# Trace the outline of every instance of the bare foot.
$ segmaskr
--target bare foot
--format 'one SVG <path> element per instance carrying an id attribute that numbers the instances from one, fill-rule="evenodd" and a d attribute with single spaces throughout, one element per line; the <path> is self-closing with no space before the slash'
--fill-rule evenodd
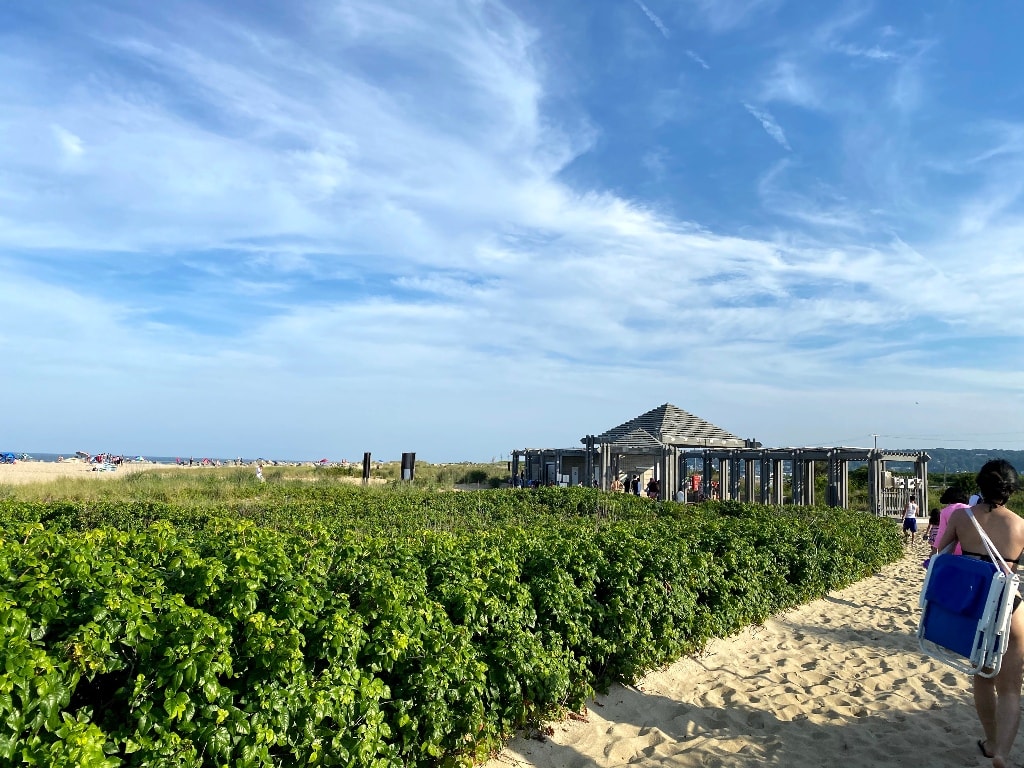
<path id="1" fill-rule="evenodd" d="M 1007 763 L 1003 756 L 997 754 L 992 758 L 992 762 L 993 768 L 1007 768 Z"/>

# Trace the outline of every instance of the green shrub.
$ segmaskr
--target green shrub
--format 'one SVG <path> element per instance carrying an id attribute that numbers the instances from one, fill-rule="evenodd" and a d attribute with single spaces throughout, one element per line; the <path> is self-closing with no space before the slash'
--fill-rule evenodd
<path id="1" fill-rule="evenodd" d="M 224 487 L 175 499 L 0 501 L 0 635 L 6 671 L 0 681 L 0 760 L 50 765 L 141 766 L 290 765 L 429 766 L 475 760 L 524 724 L 582 705 L 593 691 L 640 675 L 721 636 L 868 575 L 904 553 L 896 525 L 888 520 L 841 510 L 760 507 L 729 502 L 686 507 L 578 488 L 441 493 L 401 485 L 389 490 L 283 480 L 261 487 L 228 475 Z"/>

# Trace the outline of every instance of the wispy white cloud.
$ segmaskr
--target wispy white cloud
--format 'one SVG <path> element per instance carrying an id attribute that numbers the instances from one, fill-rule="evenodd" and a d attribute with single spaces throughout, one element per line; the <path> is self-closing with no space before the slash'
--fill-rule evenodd
<path id="1" fill-rule="evenodd" d="M 793 392 L 800 392 L 800 415 L 817 426 L 833 418 L 837 396 L 869 403 L 880 420 L 900 423 L 888 381 L 941 395 L 984 380 L 969 365 L 938 381 L 927 350 L 991 332 L 985 317 L 1004 316 L 999 333 L 1024 334 L 1014 301 L 1021 294 L 1019 185 L 996 197 L 999 167 L 1021 151 L 1011 126 L 958 154 L 934 152 L 928 172 L 971 182 L 969 190 L 941 209 L 946 222 L 915 237 L 895 235 L 885 176 L 923 159 L 910 125 L 889 146 L 878 140 L 900 128 L 879 108 L 872 131 L 857 134 L 831 93 L 835 76 L 803 49 L 771 50 L 744 107 L 780 147 L 791 146 L 769 107 L 777 101 L 817 111 L 787 110 L 791 134 L 801 118 L 836 121 L 839 139 L 819 152 L 842 154 L 843 177 L 803 156 L 734 170 L 756 212 L 719 209 L 715 227 L 689 223 L 699 209 L 675 184 L 711 185 L 721 166 L 698 163 L 689 147 L 711 138 L 673 126 L 629 144 L 599 108 L 592 117 L 551 91 L 552 43 L 499 2 L 353 1 L 340 4 L 310 2 L 278 28 L 231 6 L 191 5 L 187 24 L 175 5 L 130 18 L 99 12 L 91 35 L 76 54 L 88 76 L 55 83 L 62 52 L 42 38 L 24 43 L 32 55 L 0 54 L 0 273 L 0 303 L 12 317 L 0 331 L 3 388 L 23 405 L 7 425 L 40 441 L 26 450 L 114 443 L 127 427 L 104 403 L 116 402 L 154 445 L 217 445 L 227 454 L 274 451 L 284 438 L 319 455 L 338 455 L 329 446 L 392 452 L 446 443 L 447 458 L 477 457 L 518 445 L 558 445 L 594 429 L 613 409 L 624 418 L 685 391 L 684 407 L 752 436 L 794 435 Z M 645 82 L 637 99 L 643 128 L 697 122 L 690 82 Z M 771 13 L 774 3 L 698 3 L 702 24 L 724 35 Z M 630 177 L 651 185 L 671 169 L 671 206 L 655 208 L 640 197 Z M 733 90 L 725 119 L 703 92 L 709 130 L 746 128 Z M 628 148 L 596 171 L 577 173 L 607 137 Z M 84 390 L 106 393 L 85 416 L 75 395 Z M 860 411 L 835 423 L 836 429 L 865 431 Z M 666 37 L 669 29 L 643 2 L 633 0 Z M 919 105 L 928 103 L 928 71 L 920 69 Z M 189 407 L 153 409 L 153 398 Z M 806 427 L 806 440 L 828 441 Z"/>
<path id="2" fill-rule="evenodd" d="M 738 27 L 750 24 L 757 18 L 770 13 L 780 4 L 779 0 L 689 0 L 689 4 L 693 6 L 701 20 L 714 32 L 723 33 Z"/>
<path id="3" fill-rule="evenodd" d="M 836 43 L 833 49 L 850 57 L 863 58 L 878 61 L 899 61 L 904 58 L 900 53 L 893 51 L 884 49 L 876 45 L 866 47 L 844 43 Z"/>
<path id="4" fill-rule="evenodd" d="M 776 62 L 771 73 L 765 78 L 761 88 L 761 99 L 765 101 L 780 101 L 811 109 L 818 109 L 822 104 L 822 98 L 819 88 L 806 73 L 800 70 L 794 61 L 784 59 Z"/>
<path id="5" fill-rule="evenodd" d="M 851 232 L 866 233 L 865 213 L 845 199 L 835 189 L 829 189 L 820 183 L 815 185 L 800 184 L 789 179 L 789 174 L 795 163 L 789 158 L 784 158 L 773 165 L 759 180 L 758 192 L 762 205 L 774 213 L 799 221 L 817 228 L 836 229 Z"/>
<path id="6" fill-rule="evenodd" d="M 657 178 L 662 178 L 666 175 L 670 155 L 664 147 L 658 147 L 645 153 L 642 158 L 642 163 L 647 170 Z"/>
<path id="7" fill-rule="evenodd" d="M 666 39 L 669 39 L 671 35 L 668 29 L 659 17 L 650 10 L 643 0 L 634 0 L 635 3 L 643 12 Z"/>
<path id="8" fill-rule="evenodd" d="M 688 49 L 685 53 L 690 58 L 704 69 L 706 70 L 710 70 L 710 66 L 699 54 L 692 50 Z"/>
<path id="9" fill-rule="evenodd" d="M 76 158 L 82 155 L 84 151 L 83 143 L 80 137 L 61 127 L 55 125 L 53 128 L 54 135 L 63 154 L 70 158 Z"/>
<path id="10" fill-rule="evenodd" d="M 928 49 L 930 45 L 924 44 L 916 53 L 902 61 L 897 69 L 889 89 L 889 102 L 892 107 L 905 114 L 916 111 L 926 99 L 927 81 L 926 73 Z"/>
<path id="11" fill-rule="evenodd" d="M 771 114 L 766 110 L 758 108 L 746 102 L 744 106 L 750 114 L 758 120 L 768 135 L 781 146 L 788 150 L 792 149 L 791 148 L 786 138 L 783 130 Z"/>
<path id="12" fill-rule="evenodd" d="M 950 180 L 956 189 L 957 207 L 955 213 L 944 212 L 944 217 L 955 222 L 958 234 L 972 238 L 983 233 L 1014 228 L 1024 215 L 1021 204 L 1024 191 L 1024 124 L 1000 120 L 983 122 L 961 137 L 956 150 L 926 159 L 925 165 Z"/>

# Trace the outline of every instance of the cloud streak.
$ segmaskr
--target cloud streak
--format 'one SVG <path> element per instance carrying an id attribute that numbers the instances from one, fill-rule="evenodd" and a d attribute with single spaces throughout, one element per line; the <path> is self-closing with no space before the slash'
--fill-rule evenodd
<path id="1" fill-rule="evenodd" d="M 665 38 L 668 39 L 671 37 L 669 30 L 658 16 L 652 12 L 642 0 L 634 0 L 635 3 L 643 12 Z"/>
<path id="2" fill-rule="evenodd" d="M 685 53 L 691 59 L 704 69 L 709 70 L 711 69 L 710 65 L 698 54 L 695 51 L 687 49 Z"/>
<path id="3" fill-rule="evenodd" d="M 743 103 L 746 109 L 762 126 L 765 131 L 774 141 L 787 150 L 791 150 L 790 146 L 783 130 L 772 115 L 766 110 L 758 108 L 748 103 Z"/>

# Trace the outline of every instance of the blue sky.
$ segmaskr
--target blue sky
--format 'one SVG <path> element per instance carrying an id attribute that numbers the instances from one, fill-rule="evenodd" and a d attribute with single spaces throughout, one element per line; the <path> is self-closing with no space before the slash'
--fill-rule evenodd
<path id="1" fill-rule="evenodd" d="M 1024 6 L 1017 2 L 851 3 L 768 0 L 550 0 L 503 3 L 486 0 L 297 0 L 293 2 L 10 2 L 0 5 L 0 381 L 5 397 L 0 449 L 350 459 L 415 451 L 424 461 L 489 460 L 521 447 L 567 447 L 665 402 L 770 445 L 880 445 L 890 447 L 1024 448 L 1024 315 L 1024 53 Z"/>

